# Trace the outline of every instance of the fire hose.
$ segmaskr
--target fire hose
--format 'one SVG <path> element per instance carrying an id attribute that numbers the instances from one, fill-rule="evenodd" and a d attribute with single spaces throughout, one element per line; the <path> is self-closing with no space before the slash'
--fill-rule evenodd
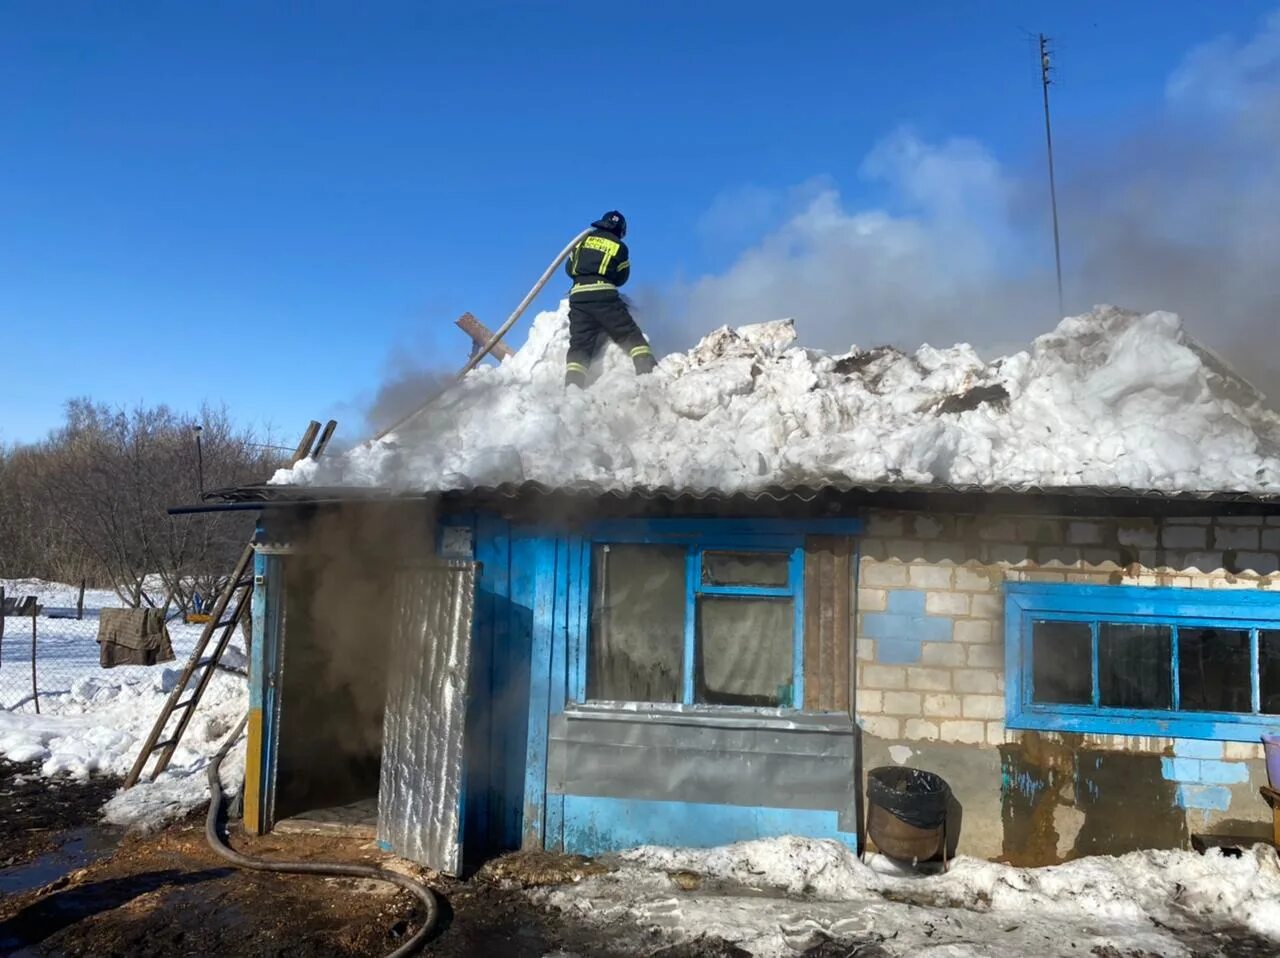
<path id="1" fill-rule="evenodd" d="M 460 380 L 483 360 L 502 339 L 546 285 L 559 267 L 568 257 L 579 242 L 592 232 L 592 228 L 588 228 L 573 238 L 556 257 L 502 325 L 482 347 L 476 351 L 465 366 L 456 374 L 455 379 Z M 373 439 L 379 440 L 399 428 L 416 415 L 424 407 L 420 407 L 379 432 Z"/>
<path id="2" fill-rule="evenodd" d="M 206 840 L 213 851 L 237 867 L 258 871 L 282 873 L 371 879 L 396 885 L 416 896 L 424 906 L 425 916 L 421 927 L 399 947 L 388 954 L 386 958 L 401 958 L 417 953 L 437 923 L 439 908 L 435 894 L 425 884 L 402 874 L 378 867 L 343 863 L 268 860 L 244 855 L 232 849 L 223 838 L 218 827 L 218 819 L 224 799 L 220 776 L 221 764 L 247 724 L 247 714 L 214 756 L 208 768 L 208 784 L 211 798 L 206 820 Z"/>

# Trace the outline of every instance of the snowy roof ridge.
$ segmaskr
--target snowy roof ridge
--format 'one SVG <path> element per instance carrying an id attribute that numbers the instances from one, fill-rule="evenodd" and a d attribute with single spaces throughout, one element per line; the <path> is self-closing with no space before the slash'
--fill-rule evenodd
<path id="1" fill-rule="evenodd" d="M 1187 335 L 1178 316 L 1165 312 L 1140 314 L 1106 306 L 1064 320 L 1024 351 L 986 362 L 967 344 L 907 352 L 883 346 L 835 355 L 798 346 L 792 320 L 715 329 L 688 352 L 668 354 L 652 377 L 635 377 L 620 350 L 608 348 L 587 391 L 565 390 L 562 382 L 568 307 L 537 316 L 524 347 L 500 366 L 474 370 L 392 434 L 339 456 L 279 473 L 273 482 L 444 491 L 533 481 L 552 488 L 586 484 L 609 490 L 669 488 L 737 493 L 777 486 L 821 486 L 864 483 L 941 484 L 974 487 L 1091 487 L 1162 491 L 1280 493 L 1280 417 L 1265 407 L 1262 394 L 1212 351 Z"/>

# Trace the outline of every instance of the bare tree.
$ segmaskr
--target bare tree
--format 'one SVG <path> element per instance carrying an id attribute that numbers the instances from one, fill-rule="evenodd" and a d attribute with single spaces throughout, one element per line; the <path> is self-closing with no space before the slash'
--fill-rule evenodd
<path id="1" fill-rule="evenodd" d="M 218 514 L 173 518 L 166 513 L 169 506 L 196 499 L 200 491 L 193 426 L 201 425 L 205 482 L 210 488 L 264 480 L 278 464 L 269 443 L 261 443 L 251 431 L 235 427 L 224 409 L 203 408 L 197 417 L 183 416 L 164 406 L 123 410 L 77 398 L 67 405 L 65 424 L 42 443 L 0 452 L 0 572 L 72 580 L 82 577 L 115 589 L 124 603 L 132 607 L 172 599 L 185 611 L 195 592 L 213 593 L 253 527 L 249 515 Z"/>

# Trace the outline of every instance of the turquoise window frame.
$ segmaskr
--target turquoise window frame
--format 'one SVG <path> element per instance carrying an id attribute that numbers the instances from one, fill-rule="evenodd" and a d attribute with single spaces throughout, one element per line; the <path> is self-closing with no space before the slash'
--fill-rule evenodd
<path id="1" fill-rule="evenodd" d="M 569 605 L 576 610 L 575 622 L 571 624 L 569 698 L 572 703 L 599 705 L 616 704 L 606 700 L 587 700 L 586 693 L 587 660 L 589 653 L 591 598 L 591 554 L 596 546 L 639 544 L 670 545 L 686 549 L 685 630 L 683 647 L 681 701 L 677 703 L 624 703 L 712 710 L 757 711 L 802 711 L 804 699 L 804 541 L 807 534 L 854 534 L 862 528 L 859 519 L 826 520 L 816 523 L 776 519 L 742 520 L 693 519 L 612 520 L 593 525 L 584 535 L 576 582 L 569 589 L 579 597 Z M 739 706 L 695 702 L 695 670 L 697 643 L 697 603 L 699 596 L 723 596 L 791 598 L 793 602 L 791 705 L 763 709 Z M 717 551 L 784 554 L 788 559 L 788 581 L 785 587 L 705 585 L 702 581 L 702 554 Z"/>
<path id="2" fill-rule="evenodd" d="M 1280 594 L 1258 591 L 1030 583 L 1010 583 L 1005 586 L 1006 727 L 1016 729 L 1256 742 L 1263 733 L 1280 734 L 1280 716 L 1260 712 L 1259 632 L 1280 630 Z M 1098 624 L 1103 622 L 1169 626 L 1173 631 L 1170 660 L 1173 709 L 1158 710 L 1098 706 Z M 1251 713 L 1180 711 L 1177 628 L 1212 627 L 1249 632 L 1251 655 Z M 1093 705 L 1066 705 L 1034 702 L 1032 625 L 1043 620 L 1091 623 L 1092 637 L 1092 667 Z"/>

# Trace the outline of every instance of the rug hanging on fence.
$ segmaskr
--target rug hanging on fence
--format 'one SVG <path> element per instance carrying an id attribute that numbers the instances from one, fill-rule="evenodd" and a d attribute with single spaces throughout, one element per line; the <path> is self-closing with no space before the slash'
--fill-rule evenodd
<path id="1" fill-rule="evenodd" d="M 100 665 L 109 668 L 119 665 L 151 665 L 175 659 L 162 611 L 158 609 L 101 609 L 99 619 L 99 629 L 97 640 L 100 645 Z"/>

